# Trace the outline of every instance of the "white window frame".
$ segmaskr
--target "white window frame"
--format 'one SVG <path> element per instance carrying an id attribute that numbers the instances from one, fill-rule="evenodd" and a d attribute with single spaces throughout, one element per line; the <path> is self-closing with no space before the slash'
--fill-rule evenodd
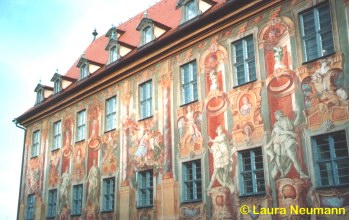
<path id="1" fill-rule="evenodd" d="M 116 107 L 117 109 L 116 102 L 116 96 L 114 96 L 107 99 L 106 98 L 105 105 L 105 131 L 109 131 L 115 129 L 116 127 Z"/>
<path id="2" fill-rule="evenodd" d="M 152 116 L 153 114 L 152 106 L 153 102 L 153 83 L 152 79 L 151 79 L 139 84 L 138 88 L 139 90 L 139 116 L 140 120 L 148 118 Z M 145 93 L 147 94 L 143 95 L 145 91 Z"/>
<path id="3" fill-rule="evenodd" d="M 86 109 L 82 110 L 77 113 L 76 126 L 76 142 L 84 140 L 86 137 Z"/>
<path id="4" fill-rule="evenodd" d="M 47 218 L 52 218 L 56 217 L 57 213 L 57 189 L 51 189 L 48 194 L 47 211 Z"/>
<path id="5" fill-rule="evenodd" d="M 33 132 L 32 139 L 31 156 L 32 157 L 37 157 L 38 155 L 39 150 L 40 146 L 40 130 L 37 130 Z"/>
<path id="6" fill-rule="evenodd" d="M 62 144 L 62 127 L 61 120 L 54 122 L 53 125 L 53 133 L 52 138 L 53 136 L 52 150 L 55 150 L 61 148 Z"/>
<path id="7" fill-rule="evenodd" d="M 198 82 L 197 65 L 196 60 L 193 60 L 180 66 L 180 79 L 181 101 L 181 105 L 185 105 L 194 102 L 198 100 Z M 188 71 L 184 70 L 188 65 Z M 186 77 L 190 80 L 189 81 L 185 81 Z M 186 75 L 190 74 L 189 75 L 189 76 Z"/>
<path id="8" fill-rule="evenodd" d="M 138 182 L 137 191 L 137 195 L 138 199 L 137 204 L 137 208 L 146 208 L 153 207 L 154 205 L 154 181 L 153 170 L 145 170 L 143 171 L 139 171 L 137 174 L 137 184 Z"/>
<path id="9" fill-rule="evenodd" d="M 35 218 L 35 195 L 34 193 L 32 194 L 27 195 L 26 207 L 25 220 L 34 220 Z"/>
<path id="10" fill-rule="evenodd" d="M 73 216 L 77 216 L 82 215 L 82 211 L 83 193 L 83 184 L 73 185 L 72 206 L 71 215 Z"/>

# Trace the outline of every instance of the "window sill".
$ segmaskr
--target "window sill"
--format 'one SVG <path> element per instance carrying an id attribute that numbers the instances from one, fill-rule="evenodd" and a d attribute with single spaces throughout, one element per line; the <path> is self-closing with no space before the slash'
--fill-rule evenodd
<path id="1" fill-rule="evenodd" d="M 102 210 L 101 213 L 113 213 L 115 211 L 113 210 Z"/>
<path id="2" fill-rule="evenodd" d="M 324 56 L 320 57 L 307 61 L 303 62 L 302 65 L 306 65 L 307 64 L 312 63 L 321 59 L 323 59 L 333 55 L 337 53 L 335 52 L 328 54 Z"/>
<path id="3" fill-rule="evenodd" d="M 46 219 L 55 219 L 57 217 L 55 216 L 47 216 Z"/>
<path id="4" fill-rule="evenodd" d="M 30 159 L 33 159 L 38 158 L 38 155 L 32 155 Z"/>
<path id="5" fill-rule="evenodd" d="M 104 131 L 104 134 L 106 134 L 110 132 L 112 132 L 116 130 L 116 128 L 115 128 L 108 130 Z"/>
<path id="6" fill-rule="evenodd" d="M 198 99 L 191 101 L 187 103 L 181 104 L 180 107 L 184 107 L 194 103 L 199 101 L 198 100 Z"/>
<path id="7" fill-rule="evenodd" d="M 246 197 L 261 196 L 267 195 L 266 194 L 266 192 L 260 192 L 258 193 L 244 194 L 239 195 L 240 198 Z"/>
<path id="8" fill-rule="evenodd" d="M 153 117 L 153 115 L 149 115 L 151 116 L 148 116 L 144 118 L 139 119 L 138 122 L 144 121 Z"/>
<path id="9" fill-rule="evenodd" d="M 83 140 L 79 140 L 75 141 L 75 144 L 78 144 L 85 141 L 85 139 L 81 139 Z"/>
<path id="10" fill-rule="evenodd" d="M 250 81 L 237 85 L 233 86 L 233 89 L 235 89 L 242 86 L 246 85 L 250 83 L 256 82 L 258 80 L 256 79 L 251 81 Z"/>
<path id="11" fill-rule="evenodd" d="M 71 214 L 71 217 L 78 217 L 82 215 L 83 214 Z"/>
<path id="12" fill-rule="evenodd" d="M 198 203 L 202 202 L 202 199 L 198 199 L 198 200 L 183 201 L 182 200 L 181 205 L 189 204 L 194 203 Z"/>
<path id="13" fill-rule="evenodd" d="M 318 186 L 314 188 L 317 190 L 327 189 L 338 188 L 347 188 L 349 185 L 349 184 L 344 184 L 342 185 L 338 185 L 324 186 Z"/>
<path id="14" fill-rule="evenodd" d="M 149 209 L 155 207 L 152 205 L 148 205 L 150 206 L 137 206 L 137 209 Z"/>
<path id="15" fill-rule="evenodd" d="M 51 148 L 51 152 L 55 152 L 61 149 L 60 148 L 60 147 L 52 149 Z"/>

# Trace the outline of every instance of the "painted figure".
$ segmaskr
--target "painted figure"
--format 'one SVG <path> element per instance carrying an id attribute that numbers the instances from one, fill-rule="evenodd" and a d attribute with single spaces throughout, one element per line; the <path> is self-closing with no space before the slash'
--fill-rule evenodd
<path id="1" fill-rule="evenodd" d="M 138 147 L 135 153 L 135 158 L 137 158 L 141 159 L 146 157 L 149 149 L 150 147 L 150 134 L 149 130 L 145 130 L 143 136 L 140 138 Z"/>
<path id="2" fill-rule="evenodd" d="M 100 172 L 99 168 L 96 164 L 96 160 L 94 158 L 93 160 L 93 164 L 90 170 L 88 177 L 89 188 L 88 189 L 88 195 L 87 202 L 93 205 L 94 205 L 98 206 L 99 204 L 100 183 Z"/>
<path id="3" fill-rule="evenodd" d="M 239 110 L 241 115 L 245 116 L 249 115 L 252 109 L 252 105 L 249 101 L 247 97 L 248 96 L 243 96 L 242 101 L 243 103 Z"/>
<path id="4" fill-rule="evenodd" d="M 232 194 L 234 191 L 234 186 L 230 177 L 230 172 L 232 168 L 231 163 L 231 155 L 232 157 L 231 151 L 229 145 L 228 139 L 224 133 L 223 128 L 220 124 L 216 129 L 217 135 L 214 139 L 209 138 L 209 142 L 211 142 L 214 144 L 209 149 L 212 154 L 213 154 L 214 164 L 214 169 L 208 189 L 209 190 L 211 189 L 216 179 L 222 186 L 227 186 L 230 190 Z"/>
<path id="5" fill-rule="evenodd" d="M 59 197 L 60 209 L 69 207 L 70 193 L 71 178 L 71 174 L 69 173 L 68 166 L 67 166 L 64 173 L 62 175 L 61 179 L 61 183 L 59 191 Z"/>
<path id="6" fill-rule="evenodd" d="M 283 49 L 279 46 L 273 48 L 274 52 L 274 58 L 275 62 L 274 66 L 274 70 L 281 69 L 282 69 L 286 68 L 282 61 L 283 57 Z"/>
<path id="7" fill-rule="evenodd" d="M 211 91 L 218 90 L 217 77 L 217 75 L 215 71 L 211 71 L 209 77 L 211 81 L 210 91 L 211 89 Z"/>
<path id="8" fill-rule="evenodd" d="M 188 111 L 186 115 L 186 119 L 185 124 L 189 132 L 190 138 L 191 136 L 191 141 L 195 142 L 197 138 L 199 138 L 201 137 L 201 133 L 198 128 L 195 122 L 194 116 L 194 112 L 191 108 L 190 105 Z"/>
<path id="9" fill-rule="evenodd" d="M 307 178 L 308 176 L 302 171 L 301 166 L 299 162 L 296 157 L 296 145 L 297 147 L 296 138 L 296 134 L 294 130 L 298 123 L 299 117 L 299 112 L 296 113 L 296 119 L 292 122 L 289 118 L 285 116 L 281 110 L 277 110 L 274 114 L 277 121 L 274 123 L 274 127 L 272 132 L 271 139 L 266 146 L 266 153 L 270 156 L 270 160 L 274 166 L 272 173 L 274 179 L 279 172 L 280 174 L 280 178 L 284 178 L 289 171 L 293 163 L 296 170 L 299 174 L 301 178 Z"/>

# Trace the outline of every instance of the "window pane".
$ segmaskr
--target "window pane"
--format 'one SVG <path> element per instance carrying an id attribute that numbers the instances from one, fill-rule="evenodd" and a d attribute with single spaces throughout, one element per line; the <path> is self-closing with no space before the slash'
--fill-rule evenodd
<path id="1" fill-rule="evenodd" d="M 339 184 L 349 184 L 349 160 L 342 160 L 337 162 L 337 167 L 339 182 Z"/>
<path id="2" fill-rule="evenodd" d="M 193 61 L 189 63 L 182 66 L 181 67 L 181 86 L 182 104 L 186 104 L 194 101 L 197 100 L 198 96 L 197 89 L 197 78 L 196 61 Z"/>

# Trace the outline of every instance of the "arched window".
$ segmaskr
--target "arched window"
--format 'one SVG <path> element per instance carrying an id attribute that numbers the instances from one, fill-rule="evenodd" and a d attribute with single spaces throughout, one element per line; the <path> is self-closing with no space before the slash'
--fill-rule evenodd
<path id="1" fill-rule="evenodd" d="M 153 36 L 152 38 L 153 32 L 152 34 L 152 29 L 149 25 L 148 27 L 144 28 L 143 33 L 143 44 L 150 43 L 148 42 L 152 41 Z"/>
<path id="2" fill-rule="evenodd" d="M 88 68 L 87 64 L 83 64 L 85 65 L 82 65 L 80 70 L 81 78 L 82 79 L 86 78 L 88 75 Z"/>
<path id="3" fill-rule="evenodd" d="M 195 17 L 196 15 L 196 6 L 195 1 L 190 1 L 186 6 L 186 20 L 189 20 Z"/>
<path id="4" fill-rule="evenodd" d="M 118 50 L 116 46 L 115 46 L 111 48 L 110 51 L 110 62 L 113 62 L 117 60 L 118 58 Z"/>

